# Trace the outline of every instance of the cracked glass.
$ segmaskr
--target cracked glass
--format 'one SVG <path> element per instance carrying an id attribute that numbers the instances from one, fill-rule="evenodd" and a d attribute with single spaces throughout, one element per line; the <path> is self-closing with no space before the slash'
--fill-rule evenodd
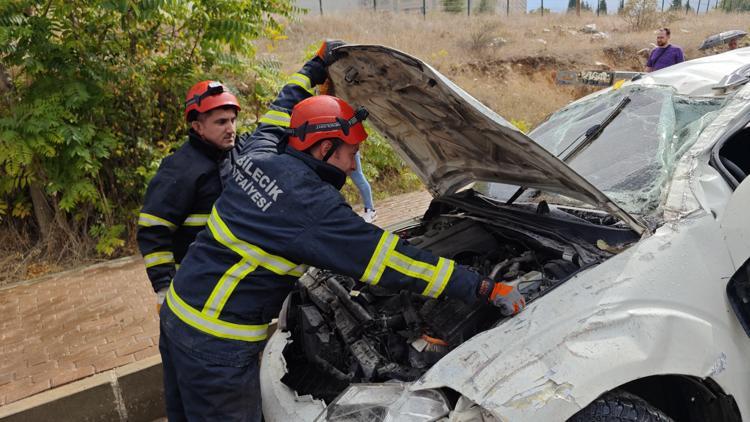
<path id="1" fill-rule="evenodd" d="M 658 208 L 676 164 L 679 159 L 697 139 L 702 131 L 714 118 L 724 103 L 724 99 L 688 97 L 677 95 L 672 88 L 656 86 L 635 86 L 612 91 L 566 107 L 552 115 L 528 135 L 549 151 L 561 159 L 583 141 L 587 132 L 594 126 L 603 122 L 626 96 L 631 99 L 604 129 L 599 137 L 568 159 L 566 163 L 600 190 L 627 212 L 641 215 L 650 214 Z M 487 187 L 486 194 L 504 199 L 513 190 L 501 185 Z M 544 199 L 555 203 L 555 198 L 564 199 L 555 195 L 545 195 Z M 518 201 L 529 200 L 534 193 L 530 192 Z"/>

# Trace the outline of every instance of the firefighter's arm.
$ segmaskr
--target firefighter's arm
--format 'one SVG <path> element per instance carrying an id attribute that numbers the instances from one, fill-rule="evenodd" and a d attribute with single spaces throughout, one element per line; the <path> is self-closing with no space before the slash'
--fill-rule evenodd
<path id="1" fill-rule="evenodd" d="M 300 262 L 346 275 L 370 284 L 394 290 L 410 290 L 431 298 L 448 297 L 471 303 L 477 302 L 482 276 L 456 264 L 453 260 L 435 256 L 429 252 L 413 247 L 396 235 L 365 222 L 344 203 L 340 202 L 320 212 L 294 244 L 294 250 Z"/>
<path id="2" fill-rule="evenodd" d="M 297 103 L 315 94 L 313 88 L 323 83 L 327 78 L 326 67 L 334 61 L 332 49 L 344 44 L 340 41 L 323 43 L 321 50 L 298 71 L 290 77 L 263 117 L 259 121 L 259 125 L 253 136 L 258 135 L 272 136 L 281 140 L 285 134 L 285 129 L 289 127 L 291 118 L 291 111 Z"/>
<path id="3" fill-rule="evenodd" d="M 173 251 L 173 234 L 182 224 L 190 224 L 191 219 L 200 219 L 204 216 L 189 215 L 195 192 L 195 184 L 191 172 L 181 171 L 174 166 L 168 158 L 164 162 L 157 173 L 151 181 L 147 189 L 142 210 L 139 215 L 137 238 L 139 248 L 143 256 L 148 276 L 151 282 L 155 292 L 168 287 L 175 273 L 175 261 Z"/>

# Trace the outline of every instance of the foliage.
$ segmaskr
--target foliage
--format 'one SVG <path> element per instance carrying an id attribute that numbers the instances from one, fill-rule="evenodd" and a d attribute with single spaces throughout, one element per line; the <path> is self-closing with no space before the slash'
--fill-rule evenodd
<path id="1" fill-rule="evenodd" d="M 367 141 L 362 144 L 360 152 L 361 156 L 362 169 L 364 174 L 372 186 L 373 194 L 376 198 L 383 197 L 387 194 L 396 194 L 415 190 L 422 186 L 419 179 L 392 149 L 389 143 L 382 135 L 365 122 L 368 137 Z M 359 193 L 349 178 L 343 192 L 345 197 L 352 204 L 361 203 Z"/>
<path id="2" fill-rule="evenodd" d="M 632 31 L 637 31 L 652 28 L 657 26 L 659 19 L 656 0 L 629 0 L 625 5 L 621 15 Z"/>
<path id="3" fill-rule="evenodd" d="M 682 0 L 672 0 L 669 10 L 676 11 L 682 10 L 683 5 L 682 4 Z"/>
<path id="4" fill-rule="evenodd" d="M 441 4 L 444 12 L 453 13 L 460 13 L 464 11 L 464 7 L 466 3 L 466 0 L 441 0 Z"/>
<path id="5" fill-rule="evenodd" d="M 524 133 L 528 133 L 531 129 L 531 125 L 527 122 L 523 120 L 519 119 L 511 119 L 510 123 L 512 124 L 522 132 Z"/>
<path id="6" fill-rule="evenodd" d="M 495 5 L 493 1 L 489 0 L 480 0 L 479 4 L 477 7 L 476 11 L 479 13 L 490 13 L 494 12 Z"/>
<path id="7" fill-rule="evenodd" d="M 0 113 L 0 218 L 5 225 L 28 224 L 40 240 L 64 239 L 54 245 L 85 246 L 89 236 L 95 237 L 95 250 L 104 255 L 114 254 L 132 230 L 146 184 L 162 158 L 185 138 L 181 98 L 196 80 L 212 78 L 234 81 L 251 69 L 255 75 L 254 84 L 240 91 L 252 105 L 266 100 L 273 89 L 274 69 L 262 63 L 252 63 L 255 51 L 253 40 L 265 36 L 272 38 L 282 31 L 277 19 L 299 12 L 285 0 L 5 0 L 0 5 L 0 83 Z"/>
<path id="8" fill-rule="evenodd" d="M 598 7 L 599 12 L 603 14 L 607 14 L 607 4 L 606 0 L 599 0 Z"/>
<path id="9" fill-rule="evenodd" d="M 750 11 L 750 0 L 722 0 L 719 5 L 721 9 L 728 12 L 746 11 L 744 12 Z"/>
<path id="10" fill-rule="evenodd" d="M 624 7 L 625 3 L 624 0 L 620 0 L 620 2 L 618 6 L 617 14 L 620 15 L 624 14 Z"/>

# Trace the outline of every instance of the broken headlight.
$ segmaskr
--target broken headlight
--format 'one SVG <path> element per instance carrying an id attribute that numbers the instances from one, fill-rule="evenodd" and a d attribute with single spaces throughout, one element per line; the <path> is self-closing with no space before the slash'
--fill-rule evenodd
<path id="1" fill-rule="evenodd" d="M 318 417 L 316 421 L 379 422 L 402 421 L 430 421 L 448 415 L 450 410 L 448 402 L 444 395 L 439 390 L 410 390 L 411 383 L 388 382 L 379 384 L 353 384 L 328 406 L 326 410 Z"/>

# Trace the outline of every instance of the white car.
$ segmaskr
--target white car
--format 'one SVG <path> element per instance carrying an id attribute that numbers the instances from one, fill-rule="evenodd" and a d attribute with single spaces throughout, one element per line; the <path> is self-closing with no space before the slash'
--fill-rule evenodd
<path id="1" fill-rule="evenodd" d="M 750 179 L 750 59 L 750 47 L 674 65 L 583 98 L 556 112 L 527 136 L 419 60 L 383 46 L 342 46 L 342 57 L 330 69 L 337 95 L 370 111 L 370 120 L 412 167 L 435 197 L 424 217 L 393 229 L 412 243 L 519 287 L 529 306 L 518 315 L 505 319 L 491 306 L 469 306 L 453 300 L 429 300 L 408 292 L 390 292 L 321 270 L 312 270 L 300 279 L 300 289 L 286 300 L 278 329 L 265 348 L 260 373 L 265 420 L 394 421 L 727 421 L 750 420 Z"/>

